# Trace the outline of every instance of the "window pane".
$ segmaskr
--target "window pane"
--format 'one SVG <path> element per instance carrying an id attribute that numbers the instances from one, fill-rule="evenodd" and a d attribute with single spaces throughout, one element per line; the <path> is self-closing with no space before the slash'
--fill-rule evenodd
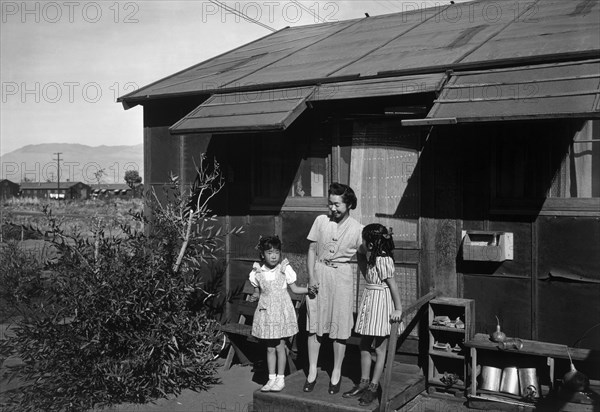
<path id="1" fill-rule="evenodd" d="M 325 181 L 326 183 L 326 158 L 311 157 L 306 159 L 302 159 L 297 173 L 290 191 L 289 196 L 294 197 L 324 197 L 326 192 Z"/>
<path id="2" fill-rule="evenodd" d="M 499 136 L 495 142 L 495 191 L 491 193 L 495 199 L 518 200 L 531 205 L 537 204 L 545 199 L 551 191 L 553 177 L 559 169 L 568 147 L 568 133 L 566 123 L 562 122 L 508 125 L 500 129 Z"/>
<path id="3" fill-rule="evenodd" d="M 326 139 L 320 139 L 316 137 L 306 138 L 299 136 L 273 135 L 261 135 L 254 138 L 255 156 L 253 192 L 255 199 L 282 201 L 287 197 L 294 198 L 325 198 L 327 191 L 327 187 L 329 183 L 328 158 L 331 152 L 331 143 Z"/>
<path id="4" fill-rule="evenodd" d="M 554 177 L 548 197 L 565 198 L 585 198 L 600 197 L 600 140 L 600 121 L 586 121 L 573 131 L 573 141 L 559 169 Z"/>

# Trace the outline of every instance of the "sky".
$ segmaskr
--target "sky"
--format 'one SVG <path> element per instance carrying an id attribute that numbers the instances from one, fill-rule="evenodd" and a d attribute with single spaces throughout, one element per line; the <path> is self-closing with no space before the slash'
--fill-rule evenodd
<path id="1" fill-rule="evenodd" d="M 45 143 L 78 143 L 91 146 L 110 145 L 135 145 L 143 142 L 142 116 L 144 111 L 140 105 L 126 111 L 117 101 L 118 97 L 217 55 L 286 27 L 365 17 L 365 12 L 372 16 L 435 6 L 450 2 L 384 0 L 350 1 L 220 1 L 226 6 L 244 13 L 261 23 L 251 23 L 220 8 L 211 0 L 168 1 L 164 0 L 124 1 L 109 0 L 87 1 L 0 1 L 2 10 L 0 29 L 0 80 L 2 88 L 0 107 L 0 156 L 27 145 Z"/>

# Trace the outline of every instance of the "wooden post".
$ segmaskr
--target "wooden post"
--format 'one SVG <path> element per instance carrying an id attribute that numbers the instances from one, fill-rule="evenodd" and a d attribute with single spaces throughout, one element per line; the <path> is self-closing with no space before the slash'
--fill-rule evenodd
<path id="1" fill-rule="evenodd" d="M 385 367 L 383 374 L 382 385 L 382 395 L 379 410 L 379 412 L 385 412 L 388 407 L 388 403 L 390 396 L 391 383 L 393 362 L 394 362 L 398 341 L 402 344 L 421 318 L 417 314 L 403 332 L 398 337 L 398 330 L 400 322 L 394 322 L 391 327 L 390 336 L 388 340 Z M 405 320 L 407 315 L 415 311 L 418 311 L 430 301 L 441 294 L 437 291 L 433 291 L 422 297 L 406 308 L 402 313 L 401 322 Z"/>
<path id="2" fill-rule="evenodd" d="M 477 382 L 476 380 L 477 376 L 477 352 L 476 348 L 472 348 L 470 349 L 471 355 L 471 385 L 470 392 L 472 396 L 476 396 Z"/>

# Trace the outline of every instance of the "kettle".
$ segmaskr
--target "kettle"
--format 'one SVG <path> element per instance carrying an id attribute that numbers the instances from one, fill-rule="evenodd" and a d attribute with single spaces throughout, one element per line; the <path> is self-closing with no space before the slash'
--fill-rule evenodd
<path id="1" fill-rule="evenodd" d="M 589 387 L 589 380 L 587 376 L 577 370 L 574 365 L 571 357 L 570 352 L 568 347 L 566 347 L 567 353 L 569 357 L 570 363 L 570 370 L 563 377 L 563 386 L 569 390 L 575 392 L 585 392 Z"/>

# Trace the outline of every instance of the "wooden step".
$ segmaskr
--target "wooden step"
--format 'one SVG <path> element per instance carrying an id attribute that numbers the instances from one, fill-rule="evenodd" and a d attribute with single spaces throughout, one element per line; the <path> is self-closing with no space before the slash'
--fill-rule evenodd
<path id="1" fill-rule="evenodd" d="M 294 411 L 325 412 L 354 412 L 377 411 L 379 407 L 379 400 L 374 401 L 370 406 L 360 406 L 357 398 L 343 398 L 342 393 L 351 389 L 355 383 L 347 376 L 342 376 L 342 382 L 340 392 L 334 395 L 328 394 L 329 376 L 325 371 L 319 370 L 316 387 L 309 393 L 303 393 L 303 387 L 306 377 L 304 371 L 300 370 L 286 377 L 286 387 L 280 392 L 261 392 L 260 389 L 254 392 L 253 399 L 254 412 L 290 412 Z M 405 404 L 425 390 L 425 378 L 417 366 L 394 362 L 392 374 L 392 393 L 390 400 L 396 409 Z"/>

